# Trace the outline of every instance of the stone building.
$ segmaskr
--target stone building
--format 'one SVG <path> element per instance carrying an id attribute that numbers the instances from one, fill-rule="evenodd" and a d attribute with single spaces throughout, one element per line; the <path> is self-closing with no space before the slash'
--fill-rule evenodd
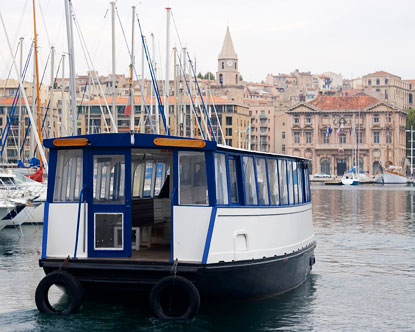
<path id="1" fill-rule="evenodd" d="M 314 173 L 321 172 L 329 174 L 343 175 L 344 171 L 357 165 L 356 157 L 358 149 L 359 166 L 361 170 L 374 174 L 379 171 L 381 166 L 385 167 L 388 145 L 390 150 L 389 157 L 390 163 L 404 167 L 405 159 L 405 133 L 406 113 L 402 110 L 387 104 L 373 97 L 364 95 L 350 97 L 330 96 L 320 96 L 308 103 L 301 103 L 287 110 L 289 134 L 288 143 L 288 154 L 304 157 L 311 159 Z"/>
<path id="2" fill-rule="evenodd" d="M 402 80 L 399 76 L 382 71 L 378 71 L 362 77 L 362 84 L 365 92 L 400 109 L 407 110 L 414 107 L 415 87 L 412 80 Z"/>

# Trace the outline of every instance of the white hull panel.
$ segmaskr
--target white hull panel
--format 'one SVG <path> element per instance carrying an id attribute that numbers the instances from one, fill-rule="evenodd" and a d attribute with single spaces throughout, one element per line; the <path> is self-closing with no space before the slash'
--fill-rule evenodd
<path id="1" fill-rule="evenodd" d="M 406 177 L 401 175 L 388 172 L 385 172 L 381 174 L 376 175 L 375 182 L 379 184 L 406 184 L 408 180 Z"/>
<path id="2" fill-rule="evenodd" d="M 207 263 L 226 262 L 265 258 L 288 254 L 301 249 L 311 244 L 314 240 L 314 232 L 312 224 L 312 217 L 311 204 L 297 206 L 260 208 L 234 208 L 218 207 L 211 239 Z M 211 211 L 211 207 L 180 207 L 174 207 L 174 219 L 173 223 L 174 233 L 174 259 L 190 262 L 201 262 L 208 233 Z"/>

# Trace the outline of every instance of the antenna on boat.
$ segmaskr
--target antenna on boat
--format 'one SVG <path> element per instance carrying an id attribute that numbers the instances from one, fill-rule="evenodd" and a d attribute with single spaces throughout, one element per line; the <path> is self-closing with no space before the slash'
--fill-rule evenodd
<path id="1" fill-rule="evenodd" d="M 155 81 L 153 67 L 152 69 L 152 64 L 149 58 L 148 51 L 144 38 L 141 27 L 140 21 L 138 16 L 137 14 L 137 19 L 141 37 L 146 57 L 150 72 L 151 77 L 155 92 L 158 102 L 159 110 L 161 114 L 165 130 L 166 130 L 166 134 L 169 135 L 169 129 L 167 125 L 165 116 L 162 103 L 161 102 L 157 85 Z"/>

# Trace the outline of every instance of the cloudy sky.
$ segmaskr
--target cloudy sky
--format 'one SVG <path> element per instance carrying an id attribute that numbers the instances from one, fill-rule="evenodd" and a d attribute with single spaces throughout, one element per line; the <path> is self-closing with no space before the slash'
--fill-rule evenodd
<path id="1" fill-rule="evenodd" d="M 166 34 L 166 5 L 172 8 L 173 18 L 171 22 L 171 47 L 186 46 L 192 58 L 196 58 L 198 72 L 217 71 L 217 56 L 221 49 L 227 25 L 229 25 L 235 48 L 239 58 L 239 69 L 245 80 L 258 82 L 264 80 L 267 74 L 290 73 L 296 69 L 318 73 L 330 71 L 342 74 L 346 78 L 355 77 L 379 70 L 384 70 L 398 75 L 405 79 L 415 79 L 414 52 L 415 44 L 412 39 L 415 34 L 415 2 L 410 0 L 385 1 L 381 0 L 300 0 L 211 0 L 207 1 L 191 0 L 118 0 L 116 5 L 130 48 L 131 38 L 131 6 L 136 5 L 144 35 L 149 38 L 152 32 L 155 37 L 156 60 L 160 69 L 159 77 L 164 79 Z M 95 68 L 102 74 L 111 73 L 111 14 L 109 0 L 72 0 L 75 13 Z M 39 38 L 40 64 L 42 71 L 45 66 L 50 47 L 55 46 L 59 58 L 67 50 L 64 0 L 37 0 L 37 22 Z M 6 24 L 7 32 L 15 50 L 19 37 L 24 37 L 24 53 L 26 58 L 33 35 L 32 0 L 1 0 L 0 10 Z M 116 72 L 128 74 L 129 56 L 119 22 L 116 17 Z M 12 60 L 6 44 L 4 30 L 0 28 L 0 78 L 6 78 Z M 78 33 L 74 25 L 75 47 L 75 64 L 77 74 L 85 74 L 88 68 L 79 40 Z M 136 39 L 135 43 L 137 72 L 141 74 L 141 45 L 136 24 Z M 67 66 L 65 72 L 70 73 Z"/>

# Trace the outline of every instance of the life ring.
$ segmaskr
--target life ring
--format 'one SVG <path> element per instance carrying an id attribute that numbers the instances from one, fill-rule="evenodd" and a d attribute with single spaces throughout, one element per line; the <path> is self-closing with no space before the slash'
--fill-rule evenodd
<path id="1" fill-rule="evenodd" d="M 69 273 L 62 270 L 56 270 L 46 275 L 40 282 L 36 289 L 35 298 L 36 305 L 40 312 L 57 315 L 67 315 L 75 313 L 79 310 L 82 304 L 84 296 L 84 291 L 79 280 Z M 70 297 L 70 302 L 68 306 L 62 310 L 54 308 L 50 303 L 48 296 L 49 290 L 52 285 L 60 286 L 65 289 L 65 291 Z"/>
<path id="2" fill-rule="evenodd" d="M 149 305 L 154 315 L 159 318 L 165 320 L 188 320 L 194 318 L 198 312 L 200 307 L 200 296 L 198 291 L 192 282 L 185 278 L 180 276 L 168 276 L 163 278 L 155 284 L 150 293 L 149 298 Z"/>

